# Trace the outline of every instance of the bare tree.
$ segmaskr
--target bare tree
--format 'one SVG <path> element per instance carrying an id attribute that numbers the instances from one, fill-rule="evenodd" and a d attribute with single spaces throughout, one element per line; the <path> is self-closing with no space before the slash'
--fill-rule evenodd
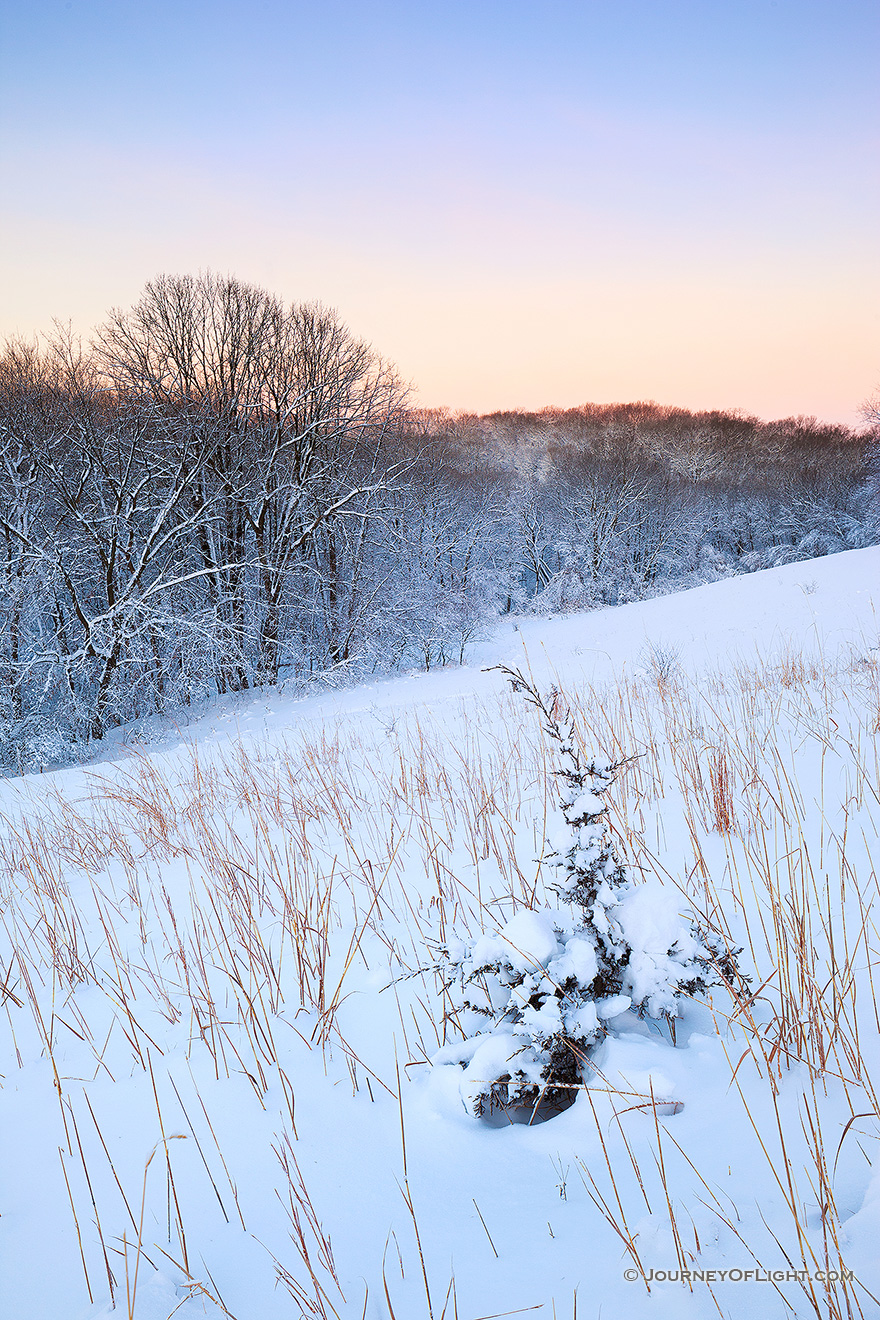
<path id="1" fill-rule="evenodd" d="M 874 394 L 864 401 L 859 410 L 862 419 L 866 426 L 873 429 L 880 428 L 880 388 Z"/>
<path id="2" fill-rule="evenodd" d="M 283 658 L 285 597 L 294 579 L 309 573 L 320 575 L 330 634 L 330 660 L 341 658 L 335 633 L 339 599 L 338 531 L 341 519 L 366 517 L 369 497 L 387 479 L 380 462 L 384 443 L 399 417 L 406 396 L 393 370 L 347 330 L 334 313 L 318 306 L 285 306 L 278 298 L 235 279 L 207 274 L 197 276 L 163 276 L 147 285 L 141 300 L 130 313 L 115 312 L 96 340 L 99 359 L 116 388 L 148 396 L 160 407 L 185 410 L 201 429 L 204 458 L 195 498 L 213 515 L 204 517 L 199 530 L 200 551 L 215 605 L 230 635 L 242 639 L 242 656 L 220 676 L 221 689 L 276 681 Z"/>
<path id="3" fill-rule="evenodd" d="M 29 483 L 39 485 L 40 500 L 32 502 L 28 517 L 3 515 L 2 530 L 41 575 L 53 602 L 57 623 L 52 645 L 41 658 L 62 667 L 71 696 L 84 683 L 90 736 L 101 736 L 106 726 L 112 686 L 121 665 L 144 667 L 143 643 L 168 610 L 168 595 L 208 573 L 187 551 L 194 531 L 204 522 L 205 507 L 193 500 L 204 455 L 175 411 L 159 412 L 135 394 L 121 400 L 109 394 L 92 360 L 73 343 L 57 340 L 39 367 L 43 412 L 51 415 L 39 431 L 22 412 L 14 449 L 7 442 L 7 466 L 12 457 L 21 473 L 25 453 Z M 129 672 L 128 685 L 137 687 L 137 677 Z"/>

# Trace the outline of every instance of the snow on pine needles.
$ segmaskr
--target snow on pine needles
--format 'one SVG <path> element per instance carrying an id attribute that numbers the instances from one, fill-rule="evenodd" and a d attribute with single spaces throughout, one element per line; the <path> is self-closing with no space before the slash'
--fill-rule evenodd
<path id="1" fill-rule="evenodd" d="M 572 651 L 556 650 L 555 670 L 532 648 L 538 690 L 558 684 L 578 757 L 621 767 L 594 800 L 567 798 L 538 715 L 496 675 L 462 672 L 455 691 L 443 675 L 351 699 L 336 717 L 279 698 L 273 729 L 3 785 L 0 857 L 0 1074 L 0 1297 L 15 1320 L 218 1316 L 471 1319 L 492 1314 L 678 1316 L 877 1316 L 879 1018 L 875 996 L 880 677 L 875 637 L 847 646 L 788 641 L 713 665 L 621 668 L 613 682 L 588 679 Z M 696 944 L 679 962 L 677 1016 L 638 1014 L 649 993 L 634 961 L 605 987 L 614 1031 L 590 1034 L 570 1105 L 541 1123 L 475 1118 L 462 1099 L 463 1067 L 432 1064 L 468 1047 L 430 948 L 499 949 L 523 977 L 565 955 L 591 985 L 606 946 L 556 921 L 567 879 L 566 845 L 553 824 L 598 826 L 609 866 L 626 866 L 627 942 L 664 956 L 689 934 Z M 702 956 L 690 917 L 718 950 L 742 948 L 741 971 L 702 993 L 695 968 Z M 736 585 L 759 608 L 765 574 Z M 629 620 L 657 618 L 664 601 L 629 607 Z M 657 933 L 659 892 L 670 930 Z"/>
<path id="2" fill-rule="evenodd" d="M 528 1110 L 528 1122 L 549 1116 L 573 1103 L 589 1069 L 589 1054 L 617 1020 L 634 1008 L 640 1017 L 669 1022 L 677 1016 L 683 995 L 691 997 L 724 980 L 746 993 L 749 985 L 736 966 L 739 949 L 728 948 L 719 932 L 703 931 L 692 916 L 680 917 L 676 892 L 651 881 L 633 885 L 609 835 L 605 797 L 621 767 L 582 757 L 571 712 L 560 713 L 556 689 L 545 698 L 520 671 L 501 666 L 512 687 L 539 715 L 543 730 L 560 763 L 555 772 L 562 798 L 542 858 L 557 878 L 549 883 L 564 905 L 518 911 L 497 934 L 483 932 L 464 943 L 457 941 L 440 947 L 440 967 L 454 1020 L 466 1039 L 442 1048 L 431 1062 L 462 1066 L 461 1091 L 466 1107 L 478 1118 L 499 1111 L 509 1119 L 517 1109 Z"/>

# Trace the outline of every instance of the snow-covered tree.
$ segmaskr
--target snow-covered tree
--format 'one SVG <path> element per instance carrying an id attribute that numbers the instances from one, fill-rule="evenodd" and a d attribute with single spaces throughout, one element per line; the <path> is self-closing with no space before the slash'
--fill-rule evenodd
<path id="1" fill-rule="evenodd" d="M 545 861 L 556 875 L 551 885 L 565 906 L 519 911 L 498 931 L 447 944 L 441 948 L 441 968 L 452 1011 L 466 1038 L 443 1048 L 435 1058 L 437 1064 L 458 1064 L 463 1070 L 460 1086 L 465 1105 L 475 1115 L 527 1105 L 548 1115 L 570 1103 L 583 1083 L 583 1068 L 591 1049 L 608 1033 L 614 1020 L 630 1010 L 657 1020 L 675 1018 L 681 999 L 736 977 L 736 954 L 717 936 L 701 928 L 693 916 L 679 913 L 677 896 L 657 881 L 633 882 L 616 851 L 609 828 L 605 795 L 620 767 L 582 758 L 570 716 L 557 714 L 558 693 L 546 699 L 519 672 L 503 668 L 514 688 L 536 707 L 563 763 L 556 772 L 562 785 L 561 801 L 549 835 Z"/>

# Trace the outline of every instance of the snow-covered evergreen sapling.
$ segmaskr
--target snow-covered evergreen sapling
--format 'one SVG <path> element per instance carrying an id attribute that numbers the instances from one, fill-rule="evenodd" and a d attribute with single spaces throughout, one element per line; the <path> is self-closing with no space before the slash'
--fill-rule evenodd
<path id="1" fill-rule="evenodd" d="M 607 1034 L 610 1021 L 630 1009 L 653 1019 L 675 1018 L 680 997 L 693 995 L 736 976 L 736 954 L 719 937 L 700 928 L 693 916 L 680 916 L 676 896 L 657 881 L 633 883 L 616 852 L 609 829 L 605 795 L 622 763 L 609 765 L 581 758 L 570 713 L 559 716 L 557 692 L 545 700 L 520 672 L 501 667 L 513 685 L 541 714 L 544 730 L 560 757 L 561 801 L 544 860 L 557 872 L 553 887 L 566 906 L 517 912 L 500 930 L 441 947 L 441 967 L 451 1009 L 466 1038 L 440 1050 L 433 1062 L 461 1066 L 460 1090 L 466 1106 L 476 1117 L 500 1108 L 530 1106 L 548 1115 L 572 1102 L 583 1083 L 583 1066 L 591 1049 Z"/>

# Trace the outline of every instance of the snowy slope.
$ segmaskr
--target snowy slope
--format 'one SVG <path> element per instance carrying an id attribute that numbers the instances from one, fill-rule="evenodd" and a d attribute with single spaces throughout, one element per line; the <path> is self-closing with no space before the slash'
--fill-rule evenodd
<path id="1" fill-rule="evenodd" d="M 500 689 L 505 680 L 481 671 L 498 663 L 528 667 L 540 681 L 601 682 L 651 667 L 651 648 L 670 655 L 694 673 L 706 665 L 746 663 L 784 653 L 788 647 L 838 654 L 843 648 L 876 645 L 880 599 L 880 548 L 870 548 L 788 565 L 625 606 L 547 619 L 519 618 L 501 623 L 490 639 L 472 649 L 468 665 L 425 674 L 420 672 L 313 697 L 245 696 L 215 703 L 210 714 L 181 730 L 185 741 L 207 742 L 283 730 L 307 720 L 326 721 L 388 709 L 396 710 Z"/>
<path id="2" fill-rule="evenodd" d="M 578 1315 L 687 1316 L 880 1315 L 878 1133 L 872 1077 L 880 1082 L 871 971 L 878 945 L 871 902 L 876 896 L 879 549 L 791 565 L 611 611 L 505 623 L 466 666 L 302 699 L 275 693 L 224 704 L 146 749 L 110 748 L 110 759 L 84 769 L 2 783 L 0 975 L 8 990 L 0 1032 L 0 1313 L 22 1320 L 82 1320 L 116 1312 L 149 1320 L 229 1313 L 237 1317 L 558 1315 Z M 638 756 L 615 788 L 615 830 L 632 868 L 660 878 L 743 946 L 757 998 L 736 1006 L 727 991 L 686 1007 L 673 1035 L 628 1014 L 594 1056 L 589 1086 L 566 1113 L 538 1126 L 480 1124 L 462 1109 L 457 1068 L 429 1065 L 446 1032 L 429 944 L 450 931 L 493 930 L 520 905 L 550 901 L 538 860 L 556 787 L 541 728 L 492 665 L 524 666 L 542 687 L 558 684 L 578 710 L 584 746 L 610 757 Z M 775 1270 L 801 1278 L 652 1281 L 650 1272 Z M 858 1277 L 844 1285 L 805 1277 L 844 1268 Z"/>

